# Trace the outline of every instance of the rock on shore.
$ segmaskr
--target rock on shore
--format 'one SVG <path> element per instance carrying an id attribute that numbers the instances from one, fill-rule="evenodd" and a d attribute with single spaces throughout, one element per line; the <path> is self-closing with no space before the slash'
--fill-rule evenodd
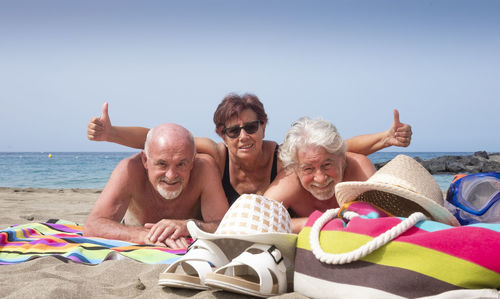
<path id="1" fill-rule="evenodd" d="M 418 157 L 414 158 L 432 174 L 461 173 L 476 173 L 498 171 L 500 172 L 500 153 L 495 153 L 489 154 L 484 151 L 478 151 L 471 155 L 465 156 L 442 156 L 427 160 L 423 160 Z M 374 165 L 378 169 L 386 164 L 389 161 L 377 163 Z"/>

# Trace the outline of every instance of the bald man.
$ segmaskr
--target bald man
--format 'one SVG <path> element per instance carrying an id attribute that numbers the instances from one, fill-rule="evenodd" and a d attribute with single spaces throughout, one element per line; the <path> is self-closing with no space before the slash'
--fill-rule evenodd
<path id="1" fill-rule="evenodd" d="M 106 186 L 97 201 L 84 226 L 84 235 L 122 240 L 130 242 L 161 245 L 176 249 L 188 247 L 186 222 L 190 219 L 197 219 L 196 223 L 205 231 L 214 232 L 229 207 L 222 188 L 220 175 L 213 159 L 209 155 L 196 155 L 193 137 L 190 132 L 181 126 L 174 124 L 164 124 L 149 130 L 143 151 L 121 161 L 114 170 Z"/>

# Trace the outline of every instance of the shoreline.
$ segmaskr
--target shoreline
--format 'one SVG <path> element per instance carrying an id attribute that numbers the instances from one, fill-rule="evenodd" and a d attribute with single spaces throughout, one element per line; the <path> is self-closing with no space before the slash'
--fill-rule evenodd
<path id="1" fill-rule="evenodd" d="M 3 191 L 10 192 L 8 191 L 17 192 L 22 192 L 29 193 L 33 192 L 56 193 L 64 193 L 68 192 L 79 193 L 101 193 L 103 189 L 99 188 L 58 188 L 28 187 L 24 188 L 22 187 L 0 187 L 0 192 L 5 192 Z"/>
<path id="2" fill-rule="evenodd" d="M 89 188 L 103 189 L 106 185 L 113 170 L 120 161 L 129 155 L 122 152 L 110 152 L 106 154 L 96 154 L 81 152 L 80 153 L 62 152 L 58 154 L 53 153 L 52 159 L 47 158 L 47 155 L 34 152 L 30 154 L 5 154 L 0 153 L 1 158 L 0 167 L 5 170 L 0 175 L 0 187 L 9 187 L 18 189 L 41 188 L 60 189 Z M 458 155 L 463 156 L 473 154 L 468 152 L 430 152 L 426 153 L 422 152 L 387 152 L 381 151 L 369 155 L 370 160 L 375 164 L 390 160 L 399 154 L 405 154 L 412 157 L 418 156 L 425 160 L 444 155 Z M 451 179 L 445 178 L 441 178 L 439 174 L 436 178 L 440 184 L 441 188 L 444 189 Z M 29 180 L 26 179 L 26 173 L 36 173 L 35 177 Z"/>

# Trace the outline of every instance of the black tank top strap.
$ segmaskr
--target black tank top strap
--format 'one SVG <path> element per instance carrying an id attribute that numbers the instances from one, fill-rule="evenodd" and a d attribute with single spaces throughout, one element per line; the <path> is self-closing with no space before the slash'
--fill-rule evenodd
<path id="1" fill-rule="evenodd" d="M 229 167 L 229 155 L 227 147 L 226 148 L 226 156 L 225 160 L 224 171 L 222 180 L 222 184 L 229 206 L 231 206 L 234 202 L 240 195 L 233 187 L 231 184 L 230 180 Z"/>
<path id="2" fill-rule="evenodd" d="M 273 158 L 273 162 L 271 171 L 270 182 L 272 183 L 276 177 L 277 175 L 277 164 L 278 156 L 277 158 L 279 146 L 277 143 L 274 153 Z"/>
<path id="3" fill-rule="evenodd" d="M 286 210 L 288 211 L 291 218 L 297 218 L 298 216 L 293 209 L 289 208 Z"/>

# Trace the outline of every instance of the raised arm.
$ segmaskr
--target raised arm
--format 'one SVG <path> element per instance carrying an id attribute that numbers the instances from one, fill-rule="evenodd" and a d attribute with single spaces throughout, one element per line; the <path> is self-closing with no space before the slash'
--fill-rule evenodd
<path id="1" fill-rule="evenodd" d="M 399 117 L 399 113 L 397 109 L 393 110 L 394 120 L 392 126 L 387 130 L 377 133 L 357 136 L 346 140 L 348 151 L 361 154 L 368 155 L 380 150 L 391 146 L 406 147 L 410 145 L 412 133 L 411 126 L 400 122 Z"/>
<path id="2" fill-rule="evenodd" d="M 138 127 L 124 127 L 112 126 L 110 120 L 108 112 L 108 104 L 106 101 L 102 107 L 102 112 L 101 116 L 92 118 L 88 124 L 87 131 L 89 140 L 98 141 L 106 141 L 115 143 L 138 149 L 143 149 L 147 134 L 149 130 L 148 128 Z"/>
<path id="3" fill-rule="evenodd" d="M 143 149 L 147 134 L 149 130 L 148 128 L 140 127 L 133 127 L 113 126 L 111 123 L 108 112 L 108 104 L 106 101 L 102 107 L 102 112 L 101 116 L 92 118 L 88 124 L 87 132 L 88 134 L 88 139 L 94 141 L 107 141 L 138 149 Z M 218 144 L 209 138 L 203 137 L 195 137 L 195 144 L 197 153 L 202 153 L 207 154 L 213 157 L 222 175 L 224 165 L 225 151 L 224 144 L 220 143 Z"/>

